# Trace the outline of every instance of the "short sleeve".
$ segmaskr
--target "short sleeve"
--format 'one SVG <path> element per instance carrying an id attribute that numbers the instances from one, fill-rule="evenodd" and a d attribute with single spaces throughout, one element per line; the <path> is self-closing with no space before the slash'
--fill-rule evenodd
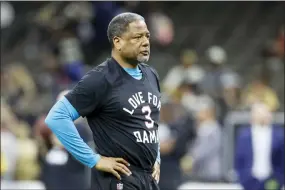
<path id="1" fill-rule="evenodd" d="M 160 88 L 160 81 L 159 83 L 160 79 L 159 76 L 156 70 L 152 67 L 150 67 L 150 69 L 155 76 L 156 79 L 159 92 L 161 91 Z"/>
<path id="2" fill-rule="evenodd" d="M 106 95 L 108 88 L 108 83 L 103 73 L 97 70 L 91 70 L 86 74 L 70 92 L 65 96 L 79 114 L 79 115 L 84 117 L 87 116 L 97 109 L 98 109 L 102 106 L 101 103 Z"/>

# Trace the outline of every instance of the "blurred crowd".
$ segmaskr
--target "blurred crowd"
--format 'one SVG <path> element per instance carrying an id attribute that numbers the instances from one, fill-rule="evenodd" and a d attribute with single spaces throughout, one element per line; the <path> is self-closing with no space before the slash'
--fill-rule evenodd
<path id="1" fill-rule="evenodd" d="M 175 4 L 130 1 L 126 2 L 101 2 L 1 2 L 1 179 L 10 180 L 42 180 L 48 189 L 88 187 L 89 170 L 77 162 L 67 153 L 44 123 L 45 116 L 58 97 L 77 83 L 87 70 L 104 60 L 110 51 L 106 34 L 108 23 L 116 14 L 127 11 L 133 11 L 143 15 L 149 24 L 152 35 L 152 43 L 155 51 L 169 50 L 175 38 L 176 24 L 172 18 L 165 13 Z M 191 46 L 178 50 L 176 61 L 167 71 L 159 69 L 162 94 L 161 122 L 159 129 L 162 162 L 160 186 L 162 190 L 174 189 L 186 181 L 220 182 L 229 180 L 223 171 L 223 155 L 225 120 L 230 112 L 239 111 L 248 113 L 251 119 L 237 134 L 237 147 L 234 151 L 236 175 L 248 176 L 257 181 L 244 183 L 247 179 L 235 178 L 247 189 L 256 188 L 260 184 L 272 187 L 284 182 L 284 171 L 278 171 L 284 161 L 284 154 L 280 161 L 275 159 L 281 155 L 280 144 L 284 143 L 283 123 L 273 127 L 274 121 L 271 116 L 276 112 L 284 111 L 284 26 L 279 26 L 279 30 L 274 37 L 266 39 L 261 51 L 256 55 L 262 62 L 249 76 L 235 70 L 229 61 L 229 55 L 226 48 L 216 45 L 209 46 L 202 54 Z M 244 130 L 253 126 L 260 133 L 266 128 L 278 131 L 276 137 L 276 153 L 272 159 L 255 161 L 255 148 L 246 151 L 242 142 L 251 136 L 259 141 L 255 134 Z M 83 140 L 92 146 L 92 136 L 85 119 L 81 118 L 75 123 Z M 271 166 L 261 170 L 260 165 L 253 167 L 256 162 L 266 165 L 269 161 Z M 241 173 L 250 167 L 259 168 L 252 172 Z M 268 143 L 262 146 L 259 152 L 266 152 L 264 147 L 270 144 L 271 136 Z M 156 69 L 165 63 L 151 63 Z M 277 175 L 272 182 L 271 174 Z M 268 157 L 268 155 L 262 155 L 258 157 Z M 271 179 L 269 184 L 266 179 Z"/>

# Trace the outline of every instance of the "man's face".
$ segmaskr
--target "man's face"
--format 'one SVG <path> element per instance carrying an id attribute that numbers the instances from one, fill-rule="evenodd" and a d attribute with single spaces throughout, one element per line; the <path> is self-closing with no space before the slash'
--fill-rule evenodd
<path id="1" fill-rule="evenodd" d="M 150 36 L 150 32 L 149 32 L 146 24 L 143 20 L 139 20 L 129 24 L 129 26 L 126 32 L 119 38 L 115 39 L 115 48 L 120 49 L 120 53 L 123 58 L 131 62 L 137 62 L 141 63 L 146 62 L 149 60 L 150 52 L 150 44 L 149 40 Z"/>

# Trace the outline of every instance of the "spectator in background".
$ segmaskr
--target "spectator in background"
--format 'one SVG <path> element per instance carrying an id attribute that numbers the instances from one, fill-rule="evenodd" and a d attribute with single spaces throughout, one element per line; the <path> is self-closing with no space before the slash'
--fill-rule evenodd
<path id="1" fill-rule="evenodd" d="M 265 75 L 261 74 L 263 75 L 258 76 L 253 82 L 248 85 L 243 93 L 242 98 L 242 102 L 244 107 L 247 107 L 259 102 L 263 103 L 267 105 L 271 111 L 276 111 L 279 107 L 279 101 L 278 97 L 276 93 L 272 88 L 268 86 L 268 81 Z"/>
<path id="2" fill-rule="evenodd" d="M 7 102 L 11 107 L 13 111 L 20 119 L 24 119 L 31 125 L 34 121 L 34 117 L 39 110 L 40 110 L 40 106 L 35 106 L 35 100 L 37 97 L 37 90 L 35 82 L 30 73 L 27 69 L 23 63 L 13 62 L 5 68 L 1 75 L 1 95 Z"/>
<path id="3" fill-rule="evenodd" d="M 278 56 L 282 59 L 284 59 L 285 52 L 284 47 L 285 40 L 285 36 L 284 32 L 285 32 L 284 26 L 282 26 L 279 31 L 279 32 L 276 42 L 275 47 L 276 45 L 276 52 L 277 56 Z"/>
<path id="4" fill-rule="evenodd" d="M 162 83 L 162 86 L 166 93 L 172 96 L 185 80 L 188 81 L 193 78 L 202 78 L 204 77 L 204 73 L 203 69 L 196 65 L 197 61 L 197 55 L 195 51 L 190 49 L 186 49 L 181 53 L 181 57 L 180 58 L 181 64 L 174 67 L 169 71 Z"/>
<path id="5" fill-rule="evenodd" d="M 45 160 L 46 155 L 53 145 L 51 131 L 46 125 L 44 121 L 46 117 L 46 114 L 42 114 L 44 115 L 40 115 L 38 119 L 36 121 L 33 127 L 33 135 L 37 143 L 37 147 L 39 151 L 37 156 L 41 167 L 40 179 L 43 180 L 46 163 Z"/>
<path id="6" fill-rule="evenodd" d="M 37 151 L 36 145 L 33 139 L 30 138 L 30 127 L 24 122 L 20 120 L 16 117 L 8 106 L 2 98 L 1 100 L 1 152 L 5 155 L 6 161 L 6 171 L 3 177 L 7 180 L 35 180 L 38 176 L 39 170 L 38 163 L 36 159 Z"/>
<path id="7" fill-rule="evenodd" d="M 226 51 L 222 48 L 218 46 L 212 46 L 207 50 L 207 54 L 206 55 L 209 62 L 209 70 L 203 81 L 202 86 L 204 91 L 208 94 L 215 99 L 221 97 L 222 88 L 221 77 L 229 71 L 228 67 L 227 69 L 225 65 L 225 64 L 227 60 L 227 56 Z"/>
<path id="8" fill-rule="evenodd" d="M 51 142 L 52 146 L 48 150 L 45 156 L 45 161 L 43 167 L 43 180 L 47 189 L 72 189 L 76 190 L 79 189 L 86 190 L 90 188 L 90 182 L 91 178 L 90 173 L 90 169 L 83 165 L 73 158 L 73 156 L 65 150 L 63 146 L 55 136 L 55 135 L 49 132 L 49 138 Z M 86 121 L 82 118 L 80 118 L 74 122 L 80 135 L 88 145 L 92 140 L 92 136 L 90 132 L 87 128 L 88 127 Z M 65 95 L 65 94 L 69 92 L 65 90 L 60 93 L 57 98 L 58 99 Z M 48 130 L 48 126 L 44 126 L 41 130 Z"/>
<path id="9" fill-rule="evenodd" d="M 221 47 L 217 46 L 212 46 L 207 50 L 206 55 L 209 62 L 209 70 L 204 78 L 202 85 L 204 91 L 208 94 L 215 99 L 218 98 L 222 97 L 223 88 L 225 83 L 223 82 L 226 82 L 222 79 L 227 75 L 235 75 L 237 81 L 238 81 L 240 77 L 237 73 L 233 71 L 226 65 L 227 61 L 227 54 L 225 50 Z"/>
<path id="10" fill-rule="evenodd" d="M 17 165 L 16 180 L 34 180 L 38 179 L 40 168 L 37 158 L 38 152 L 37 146 L 35 140 L 30 138 L 26 138 L 24 139 L 19 139 L 17 140 L 18 146 L 18 154 Z"/>
<path id="11" fill-rule="evenodd" d="M 51 103 L 53 103 L 56 98 L 61 91 L 70 87 L 71 83 L 70 79 L 69 78 L 66 73 L 62 69 L 60 61 L 57 56 L 58 56 L 58 51 L 53 51 L 55 52 L 49 52 L 43 53 L 42 57 L 41 55 L 43 66 L 43 73 L 41 73 L 40 77 L 37 78 L 39 84 L 42 89 L 51 94 L 52 98 L 51 97 L 52 101 Z"/>
<path id="12" fill-rule="evenodd" d="M 161 97 L 161 101 L 162 105 L 164 105 L 162 109 L 162 113 L 160 115 L 160 122 L 163 124 L 168 124 L 173 122 L 174 121 L 178 120 L 188 114 L 186 109 L 180 102 L 178 103 L 172 99 L 167 95 L 164 93 L 162 93 Z"/>
<path id="13" fill-rule="evenodd" d="M 162 12 L 157 11 L 153 11 L 155 12 L 150 13 L 149 17 L 151 32 L 153 34 L 155 42 L 159 45 L 163 47 L 170 45 L 173 40 L 174 36 L 174 28 L 172 19 Z"/>
<path id="14" fill-rule="evenodd" d="M 230 75 L 235 77 L 234 82 L 238 81 L 240 77 L 237 73 L 233 71 L 226 65 L 227 61 L 227 54 L 225 50 L 221 47 L 217 46 L 212 46 L 207 50 L 207 54 L 206 55 L 210 64 L 208 65 L 209 69 L 206 76 L 205 76 L 203 81 L 201 83 L 201 87 L 203 91 L 211 97 L 212 97 L 215 102 L 217 106 L 216 111 L 217 116 L 220 123 L 223 123 L 223 119 L 229 108 L 227 104 L 229 99 L 229 97 L 225 97 L 225 92 L 229 92 L 225 88 L 232 85 L 232 84 L 228 85 L 230 81 L 224 81 L 227 80 L 228 76 Z"/>
<path id="15" fill-rule="evenodd" d="M 236 110 L 240 108 L 240 93 L 241 87 L 240 80 L 236 73 L 228 73 L 224 75 L 223 75 L 221 79 L 223 90 L 223 98 L 225 103 L 226 109 L 225 113 L 226 112 L 228 112 L 230 110 Z"/>
<path id="16" fill-rule="evenodd" d="M 256 104 L 252 106 L 251 115 L 251 124 L 240 129 L 237 136 L 235 154 L 235 168 L 237 172 L 239 181 L 245 190 L 279 190 L 284 184 L 284 127 L 272 124 L 272 115 L 270 109 L 264 104 Z"/>
<path id="17" fill-rule="evenodd" d="M 80 46 L 79 41 L 75 35 L 67 29 L 66 28 L 63 32 L 63 37 L 60 39 L 59 44 L 59 50 L 60 62 L 63 70 L 68 77 L 71 82 L 74 83 L 78 82 L 80 80 L 84 73 L 84 65 L 82 52 Z"/>
<path id="18" fill-rule="evenodd" d="M 175 111 L 178 109 L 172 109 L 174 105 L 170 103 L 166 103 L 162 105 L 161 112 L 161 123 L 159 127 L 160 151 L 163 162 L 161 166 L 160 180 L 159 185 L 161 190 L 173 190 L 177 189 L 182 182 L 182 172 L 180 166 L 180 159 L 184 156 L 186 152 L 188 147 L 194 139 L 195 137 L 194 120 L 189 114 L 183 115 L 177 118 L 172 118 L 172 120 L 169 120 L 168 114 L 171 116 L 175 115 Z"/>
<path id="19" fill-rule="evenodd" d="M 232 72 L 230 72 L 221 76 L 221 82 L 223 91 L 222 92 L 222 97 L 215 100 L 218 105 L 217 108 L 219 112 L 217 116 L 217 117 L 219 121 L 222 126 L 224 125 L 224 120 L 229 112 L 232 111 L 236 111 L 241 109 L 242 108 L 241 103 L 241 82 L 239 77 L 236 73 Z"/>
<path id="20" fill-rule="evenodd" d="M 273 57 L 280 58 L 282 61 L 284 58 L 284 45 L 285 41 L 284 30 L 284 26 L 281 26 L 274 40 L 271 39 L 265 47 L 262 52 L 262 55 L 265 57 Z"/>
<path id="21" fill-rule="evenodd" d="M 200 105 L 198 111 L 196 115 L 197 123 L 197 136 L 192 146 L 186 156 L 181 160 L 182 167 L 186 173 L 190 173 L 191 179 L 193 180 L 214 181 L 221 180 L 222 176 L 221 158 L 222 144 L 222 134 L 221 127 L 217 121 L 215 114 L 214 107 L 215 107 L 213 102 L 209 100 L 203 100 Z"/>
<path id="22" fill-rule="evenodd" d="M 7 170 L 7 159 L 5 154 L 4 156 L 4 154 L 1 150 L 1 179 L 2 179 Z"/>
<path id="23" fill-rule="evenodd" d="M 11 108 L 4 99 L 4 98 L 1 97 L 1 127 L 3 127 L 10 131 L 12 133 L 18 138 L 28 138 L 30 133 L 30 127 L 25 121 L 21 120 L 20 121 L 14 113 L 13 113 Z"/>
<path id="24" fill-rule="evenodd" d="M 192 73 L 194 74 L 186 80 L 182 85 L 179 90 L 180 90 L 181 98 L 180 102 L 186 109 L 191 114 L 196 114 L 198 107 L 199 109 L 199 104 L 206 99 L 211 101 L 211 97 L 203 93 L 200 87 L 200 83 L 202 79 L 199 75 L 196 75 L 196 73 Z"/>
<path id="25" fill-rule="evenodd" d="M 8 2 L 2 2 L 1 0 L 1 23 L 0 21 L 1 25 L 1 29 L 4 29 L 9 27 L 13 22 L 15 18 L 15 11 L 12 5 Z"/>
<path id="26" fill-rule="evenodd" d="M 8 180 L 13 180 L 15 179 L 16 171 L 16 166 L 18 157 L 18 149 L 16 136 L 10 131 L 1 124 L 1 179 Z"/>
<path id="27" fill-rule="evenodd" d="M 284 35 L 284 27 L 283 27 L 278 31 L 277 38 L 275 39 L 271 39 L 262 51 L 263 63 L 263 70 L 270 75 L 270 79 L 268 83 L 273 90 L 278 94 L 280 99 L 279 99 L 283 104 L 280 104 L 280 108 L 284 110 L 284 59 L 284 46 L 285 42 Z"/>

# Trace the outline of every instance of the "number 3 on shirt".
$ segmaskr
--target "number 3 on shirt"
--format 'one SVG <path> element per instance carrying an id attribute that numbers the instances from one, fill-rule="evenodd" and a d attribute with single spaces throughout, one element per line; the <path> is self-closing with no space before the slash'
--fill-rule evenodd
<path id="1" fill-rule="evenodd" d="M 150 116 L 151 114 L 151 109 L 149 105 L 142 107 L 142 113 L 146 113 L 145 117 L 148 121 L 145 122 L 146 127 L 150 129 L 153 128 L 154 124 L 154 122 Z"/>

